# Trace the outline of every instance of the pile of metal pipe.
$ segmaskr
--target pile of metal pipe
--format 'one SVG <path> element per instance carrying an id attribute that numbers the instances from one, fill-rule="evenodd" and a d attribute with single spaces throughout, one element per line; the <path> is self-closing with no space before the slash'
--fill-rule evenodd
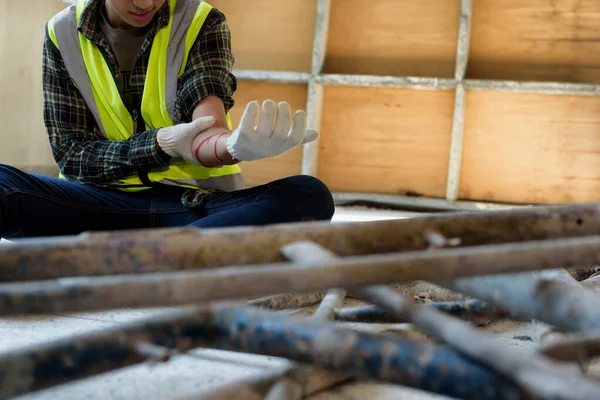
<path id="1" fill-rule="evenodd" d="M 594 203 L 446 214 L 399 220 L 338 224 L 310 223 L 214 230 L 178 229 L 88 233 L 72 237 L 26 239 L 0 248 L 0 314 L 8 315 L 105 310 L 126 307 L 183 306 L 170 312 L 143 321 L 0 354 L 0 398 L 5 398 L 44 389 L 149 360 L 167 362 L 179 353 L 200 347 L 280 357 L 290 360 L 285 368 L 263 376 L 256 376 L 201 394 L 197 398 L 238 398 L 242 392 L 261 398 L 299 399 L 335 384 L 364 379 L 386 382 L 461 399 L 577 399 L 600 398 L 600 384 L 571 362 L 591 361 L 597 356 L 600 333 L 600 294 L 591 283 L 600 260 L 600 204 Z M 554 334 L 552 342 L 540 342 L 539 351 L 533 354 L 518 351 L 482 332 L 473 321 L 533 320 Z M 395 286 L 421 280 L 445 288 L 467 300 L 420 303 Z M 366 332 L 346 323 L 406 323 L 426 335 L 428 340 L 416 340 L 388 332 Z M 315 315 L 302 316 L 275 311 L 315 305 Z M 363 300 L 363 306 L 348 308 L 342 304 L 346 295 Z M 318 377 L 321 385 L 309 385 L 309 377 Z M 589 278 L 590 284 L 580 284 L 576 278 Z"/>

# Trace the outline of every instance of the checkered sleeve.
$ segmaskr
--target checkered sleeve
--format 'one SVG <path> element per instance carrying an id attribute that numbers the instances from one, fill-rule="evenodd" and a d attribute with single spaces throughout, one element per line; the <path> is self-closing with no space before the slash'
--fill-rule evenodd
<path id="1" fill-rule="evenodd" d="M 195 108 L 200 101 L 206 97 L 212 95 L 219 97 L 223 102 L 227 113 L 234 105 L 233 95 L 237 88 L 237 81 L 232 72 L 234 61 L 231 45 L 231 34 L 224 14 L 214 7 L 210 12 L 190 52 L 185 70 L 179 80 L 176 109 L 179 113 L 179 121 L 190 122 Z"/>
<path id="2" fill-rule="evenodd" d="M 83 98 L 75 86 L 67 71 L 59 51 L 54 45 L 46 32 L 43 49 L 42 77 L 44 106 L 43 116 L 53 156 L 63 174 L 67 179 L 87 184 L 106 184 L 133 175 L 138 172 L 169 164 L 158 151 L 156 144 L 156 129 L 132 135 L 128 140 L 109 141 L 98 137 L 95 132 L 96 123 Z"/>

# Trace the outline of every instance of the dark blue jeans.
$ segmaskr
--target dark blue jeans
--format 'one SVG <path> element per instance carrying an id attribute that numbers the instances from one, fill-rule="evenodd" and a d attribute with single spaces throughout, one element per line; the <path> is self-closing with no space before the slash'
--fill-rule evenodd
<path id="1" fill-rule="evenodd" d="M 228 193 L 216 193 L 208 196 L 203 207 L 191 210 L 181 205 L 182 188 L 168 187 L 133 193 L 110 189 L 98 188 L 55 178 L 26 173 L 13 167 L 0 164 L 0 237 L 7 239 L 78 234 L 85 231 L 114 230 L 188 226 L 206 228 L 261 225 L 332 219 L 334 208 L 332 196 L 325 184 L 313 177 L 301 175 L 274 181 L 265 185 Z"/>

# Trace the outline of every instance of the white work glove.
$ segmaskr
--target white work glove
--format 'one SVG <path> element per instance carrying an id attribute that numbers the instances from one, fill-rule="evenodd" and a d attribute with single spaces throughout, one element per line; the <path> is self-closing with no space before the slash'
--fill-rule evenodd
<path id="1" fill-rule="evenodd" d="M 208 116 L 199 118 L 189 123 L 183 123 L 160 129 L 157 134 L 157 141 L 159 146 L 165 153 L 174 158 L 182 158 L 187 161 L 193 162 L 194 164 L 201 165 L 193 154 L 192 145 L 194 139 L 205 130 L 213 126 L 217 120 L 212 116 Z"/>
<path id="2" fill-rule="evenodd" d="M 316 140 L 320 134 L 316 131 L 311 129 L 306 129 L 306 112 L 298 111 L 294 114 L 290 130 L 291 111 L 287 102 L 280 102 L 277 107 L 277 114 L 276 116 L 275 102 L 267 99 L 263 104 L 261 117 L 258 126 L 254 126 L 258 115 L 259 107 L 258 102 L 254 101 L 248 104 L 238 127 L 227 140 L 227 151 L 236 159 L 242 161 L 250 161 L 267 158 L 272 158 L 303 144 Z"/>

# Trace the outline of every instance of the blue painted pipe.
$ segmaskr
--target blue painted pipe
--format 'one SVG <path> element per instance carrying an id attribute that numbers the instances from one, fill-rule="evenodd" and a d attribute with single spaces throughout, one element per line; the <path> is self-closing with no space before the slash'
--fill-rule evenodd
<path id="1" fill-rule="evenodd" d="M 568 331 L 580 332 L 600 329 L 600 294 L 577 284 L 574 280 L 570 285 L 568 280 L 551 281 L 543 278 L 549 274 L 537 273 L 524 273 L 486 276 L 439 281 L 434 283 L 452 290 L 481 300 L 509 311 L 514 316 L 520 318 L 530 318 L 545 322 Z M 568 275 L 565 271 L 561 276 Z"/>
<path id="2" fill-rule="evenodd" d="M 482 301 L 476 300 L 466 300 L 468 301 L 446 302 L 439 302 L 423 303 L 422 305 L 426 307 L 432 307 L 443 312 L 463 319 L 486 318 L 494 320 L 507 319 L 511 318 L 508 313 Z M 355 322 L 387 323 L 388 322 L 409 322 L 407 321 L 398 321 L 398 319 L 393 317 L 391 313 L 380 307 L 371 305 L 369 306 L 363 306 L 340 309 L 336 310 L 336 320 L 342 321 Z"/>
<path id="3" fill-rule="evenodd" d="M 446 346 L 417 342 L 394 335 L 360 332 L 329 322 L 321 322 L 299 317 L 289 318 L 272 312 L 246 307 L 222 307 L 180 311 L 119 326 L 102 331 L 6 353 L 0 355 L 0 398 L 7 398 L 80 379 L 141 362 L 146 358 L 135 350 L 135 343 L 142 342 L 183 350 L 200 347 L 205 347 L 280 357 L 317 366 L 352 376 L 398 384 L 457 398 L 485 400 L 528 399 L 515 384 L 458 352 Z"/>
<path id="4" fill-rule="evenodd" d="M 234 308 L 222 309 L 216 313 L 214 322 L 218 332 L 217 338 L 208 347 L 286 358 L 298 362 L 310 364 L 352 376 L 388 382 L 462 399 L 520 399 L 529 398 L 513 383 L 446 346 L 418 342 L 392 335 L 375 334 L 353 330 L 334 324 L 297 318 L 287 319 L 258 310 Z"/>

